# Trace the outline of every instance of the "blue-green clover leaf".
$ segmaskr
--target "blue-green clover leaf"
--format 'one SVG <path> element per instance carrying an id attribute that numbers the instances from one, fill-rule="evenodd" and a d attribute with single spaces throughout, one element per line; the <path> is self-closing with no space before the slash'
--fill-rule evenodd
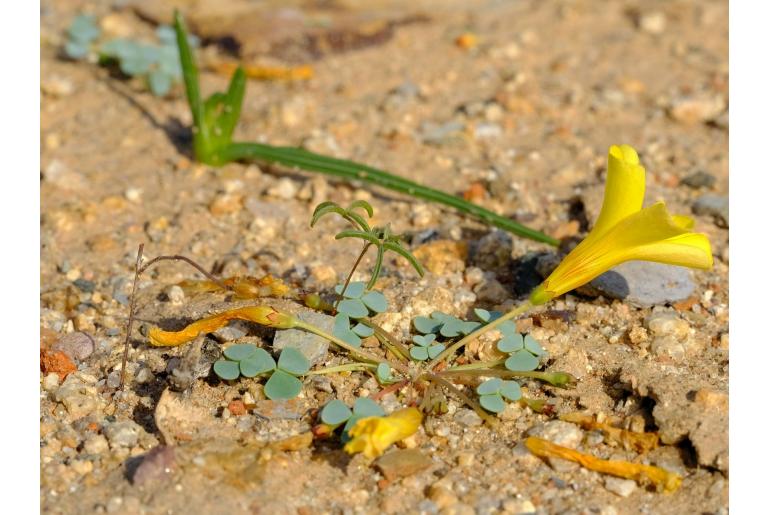
<path id="1" fill-rule="evenodd" d="M 362 323 L 357 323 L 351 330 L 357 335 L 364 338 L 374 335 L 374 329 Z"/>
<path id="2" fill-rule="evenodd" d="M 428 346 L 434 342 L 436 338 L 435 334 L 429 333 L 431 334 L 419 335 L 414 335 L 412 338 L 413 342 L 418 345 L 424 347 Z"/>
<path id="3" fill-rule="evenodd" d="M 439 354 L 445 350 L 445 345 L 441 344 L 437 344 L 431 346 L 427 348 L 429 358 L 432 359 L 436 358 Z"/>
<path id="4" fill-rule="evenodd" d="M 461 334 L 464 323 L 463 321 L 453 317 L 449 317 L 442 326 L 440 330 L 441 335 L 449 338 L 457 336 Z"/>
<path id="5" fill-rule="evenodd" d="M 310 369 L 310 363 L 306 357 L 297 349 L 292 347 L 287 347 L 282 350 L 277 364 L 277 368 L 295 376 L 300 376 L 306 374 Z"/>
<path id="6" fill-rule="evenodd" d="M 170 91 L 173 81 L 173 77 L 161 69 L 154 69 L 148 76 L 148 86 L 153 95 L 160 97 L 165 96 Z"/>
<path id="7" fill-rule="evenodd" d="M 515 381 L 504 381 L 499 391 L 500 394 L 505 398 L 512 401 L 518 401 L 522 396 L 520 385 Z"/>
<path id="8" fill-rule="evenodd" d="M 350 329 L 350 321 L 348 316 L 343 313 L 338 313 L 334 319 L 334 325 L 332 334 L 343 341 L 357 348 L 361 346 L 361 340 L 359 336 Z"/>
<path id="9" fill-rule="evenodd" d="M 386 298 L 382 293 L 375 291 L 370 291 L 361 297 L 361 300 L 368 308 L 377 313 L 381 313 L 386 311 L 388 307 L 388 303 Z"/>
<path id="10" fill-rule="evenodd" d="M 443 322 L 436 320 L 432 318 L 421 316 L 419 316 L 413 319 L 413 324 L 415 328 L 421 333 L 425 334 L 434 333 L 439 330 L 443 323 Z"/>
<path id="11" fill-rule="evenodd" d="M 506 335 L 501 339 L 497 343 L 497 349 L 502 352 L 507 353 L 511 353 L 516 352 L 524 348 L 524 339 L 521 334 L 517 333 L 511 335 Z"/>
<path id="12" fill-rule="evenodd" d="M 362 318 L 368 316 L 369 312 L 367 308 L 360 299 L 346 299 L 338 303 L 337 311 L 345 314 L 354 319 Z"/>
<path id="13" fill-rule="evenodd" d="M 370 398 L 360 397 L 355 400 L 353 408 L 353 413 L 360 417 L 385 416 L 383 408 Z"/>
<path id="14" fill-rule="evenodd" d="M 86 45 L 90 44 L 94 40 L 99 36 L 100 30 L 95 21 L 95 17 L 91 15 L 80 14 L 74 18 L 67 31 L 69 36 L 72 41 Z"/>
<path id="15" fill-rule="evenodd" d="M 67 57 L 71 58 L 76 60 L 81 59 L 87 56 L 89 51 L 89 45 L 75 41 L 67 41 L 64 47 L 64 51 Z"/>
<path id="16" fill-rule="evenodd" d="M 300 393 L 302 386 L 302 382 L 292 375 L 282 370 L 278 369 L 273 373 L 264 386 L 264 392 L 267 397 L 272 400 L 282 400 L 294 398 Z"/>
<path id="17" fill-rule="evenodd" d="M 240 372 L 239 363 L 234 361 L 224 360 L 219 360 L 214 363 L 213 367 L 214 371 L 221 379 L 226 380 L 233 380 L 239 378 Z"/>
<path id="18" fill-rule="evenodd" d="M 473 332 L 477 329 L 483 325 L 476 321 L 463 321 L 462 327 L 460 331 L 463 335 L 467 335 Z"/>
<path id="19" fill-rule="evenodd" d="M 320 414 L 320 417 L 322 422 L 331 426 L 337 426 L 348 420 L 354 413 L 341 401 L 336 398 L 325 405 Z"/>
<path id="20" fill-rule="evenodd" d="M 418 346 L 410 347 L 410 355 L 414 360 L 419 361 L 423 361 L 427 360 L 429 356 L 427 347 Z"/>
<path id="21" fill-rule="evenodd" d="M 360 299 L 364 292 L 365 288 L 365 282 L 352 282 L 348 284 L 343 295 L 342 291 L 344 284 L 337 285 L 334 289 L 337 294 L 342 296 L 347 299 Z"/>
<path id="22" fill-rule="evenodd" d="M 534 355 L 539 357 L 544 355 L 546 352 L 540 344 L 530 335 L 525 335 L 523 342 L 524 348 Z"/>
<path id="23" fill-rule="evenodd" d="M 477 386 L 476 390 L 477 394 L 482 395 L 487 395 L 497 393 L 499 392 L 503 385 L 503 380 L 497 377 L 495 377 L 487 380 Z"/>
<path id="24" fill-rule="evenodd" d="M 479 401 L 482 407 L 488 411 L 495 413 L 501 413 L 505 408 L 505 403 L 500 393 L 492 393 L 494 394 L 482 395 L 479 397 Z"/>
<path id="25" fill-rule="evenodd" d="M 539 364 L 539 359 L 526 350 L 521 350 L 512 354 L 505 362 L 505 367 L 511 371 L 531 371 L 536 369 Z"/>
<path id="26" fill-rule="evenodd" d="M 255 353 L 239 362 L 241 374 L 245 377 L 253 377 L 273 371 L 276 367 L 276 363 L 272 356 L 268 352 L 261 348 L 257 348 Z"/>
<path id="27" fill-rule="evenodd" d="M 376 370 L 376 374 L 378 381 L 382 384 L 388 384 L 394 382 L 392 375 L 391 369 L 389 365 L 385 363 L 379 363 Z"/>
<path id="28" fill-rule="evenodd" d="M 252 356 L 256 353 L 258 348 L 253 344 L 236 344 L 224 349 L 223 354 L 229 359 L 235 361 L 239 361 L 247 359 Z"/>
<path id="29" fill-rule="evenodd" d="M 444 322 L 446 322 L 450 320 L 457 319 L 451 315 L 444 313 L 440 311 L 436 310 L 431 313 L 431 318 Z"/>
<path id="30" fill-rule="evenodd" d="M 515 322 L 509 321 L 511 320 L 506 320 L 500 324 L 497 328 L 504 336 L 517 334 L 517 330 Z"/>

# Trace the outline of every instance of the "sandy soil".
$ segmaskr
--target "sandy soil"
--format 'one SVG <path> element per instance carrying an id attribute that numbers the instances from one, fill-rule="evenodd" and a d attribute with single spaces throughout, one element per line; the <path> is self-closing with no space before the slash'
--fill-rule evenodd
<path id="1" fill-rule="evenodd" d="M 126 396 L 116 397 L 136 249 L 143 242 L 147 256 L 183 253 L 223 276 L 270 273 L 301 289 L 327 291 L 343 278 L 357 256 L 359 244 L 332 240 L 341 223 L 327 221 L 310 231 L 309 216 L 318 201 L 364 199 L 374 204 L 377 220 L 410 237 L 416 249 L 426 237 L 457 242 L 443 266 L 421 279 L 403 263 L 389 258 L 380 286 L 392 305 L 380 321 L 395 332 L 408 330 L 409 317 L 438 309 L 465 317 L 476 307 L 507 309 L 539 281 L 532 259 L 555 250 L 518 237 L 508 238 L 454 212 L 386 191 L 338 182 L 309 173 L 255 164 L 231 164 L 217 170 L 191 162 L 190 117 L 181 87 L 164 100 L 92 63 L 64 61 L 60 55 L 63 33 L 75 12 L 96 13 L 108 31 L 148 38 L 154 18 L 172 3 L 116 2 L 43 1 L 42 9 L 41 348 L 49 349 L 69 333 L 86 332 L 93 347 L 63 383 L 41 371 L 41 511 L 48 513 L 688 513 L 727 513 L 728 267 L 728 221 L 693 206 L 703 194 L 726 200 L 728 188 L 727 55 L 727 2 L 718 1 L 522 1 L 508 2 L 378 2 L 365 8 L 346 2 L 309 2 L 292 13 L 301 25 L 263 22 L 278 13 L 276 5 L 218 2 L 218 9 L 190 11 L 190 17 L 208 45 L 198 54 L 211 61 L 227 57 L 215 42 L 233 33 L 245 58 L 256 63 L 311 64 L 314 78 L 299 83 L 250 81 L 236 138 L 305 148 L 374 165 L 453 193 L 481 190 L 474 201 L 562 239 L 583 236 L 597 215 L 602 196 L 606 153 L 611 144 L 632 143 L 648 170 L 647 203 L 664 198 L 672 212 L 691 214 L 713 243 L 714 269 L 692 273 L 694 291 L 685 301 L 642 308 L 603 297 L 569 294 L 550 307 L 565 316 L 534 316 L 521 321 L 551 354 L 546 369 L 567 371 L 579 378 L 577 389 L 565 391 L 525 382 L 531 396 L 550 399 L 557 415 L 579 410 L 622 418 L 661 435 L 664 445 L 644 457 L 603 442 L 590 432 L 512 404 L 503 414 L 499 432 L 480 424 L 475 415 L 452 399 L 446 416 L 430 417 L 408 445 L 430 458 L 427 468 L 388 480 L 362 456 L 348 457 L 333 440 L 284 451 L 268 444 L 309 431 L 313 410 L 335 397 L 348 401 L 381 388 L 364 374 L 306 381 L 302 396 L 288 407 L 265 400 L 257 380 L 225 384 L 211 377 L 194 380 L 183 394 L 166 390 L 172 367 L 199 360 L 195 348 L 152 349 L 138 328 L 133 335 Z M 659 465 L 684 475 L 682 488 L 672 495 L 626 484 L 566 463 L 547 463 L 528 454 L 520 443 L 529 431 L 543 431 L 598 456 Z M 138 283 L 138 322 L 174 326 L 231 305 L 224 295 L 169 296 L 169 286 L 198 274 L 180 263 L 163 263 Z M 156 461 L 164 465 L 137 480 L 133 472 L 147 452 L 168 445 Z M 257 406 L 244 415 L 232 415 L 227 405 L 249 393 Z M 205 71 L 201 78 L 204 92 L 224 89 L 228 78 Z M 269 344 L 273 334 L 246 324 L 243 339 Z M 465 49 L 455 41 L 463 33 L 474 33 L 479 44 Z"/>

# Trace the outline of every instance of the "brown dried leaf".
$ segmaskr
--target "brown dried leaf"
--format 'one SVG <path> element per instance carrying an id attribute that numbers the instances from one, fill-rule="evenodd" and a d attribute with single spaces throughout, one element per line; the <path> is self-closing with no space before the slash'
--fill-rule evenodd
<path id="1" fill-rule="evenodd" d="M 575 412 L 560 416 L 561 421 L 562 420 L 580 425 L 583 429 L 590 430 L 599 430 L 603 432 L 606 439 L 621 445 L 627 450 L 633 450 L 638 453 L 644 454 L 657 448 L 660 436 L 656 433 L 643 433 L 635 432 L 618 428 L 606 423 L 598 422 L 595 416 L 590 415 L 583 413 Z"/>
<path id="2" fill-rule="evenodd" d="M 633 463 L 627 461 L 605 460 L 565 447 L 554 444 L 546 440 L 535 437 L 528 437 L 525 441 L 526 447 L 535 455 L 542 458 L 558 458 L 576 462 L 587 469 L 627 479 L 632 479 L 642 485 L 650 483 L 666 492 L 675 492 L 681 485 L 682 479 L 679 475 L 658 467 Z"/>

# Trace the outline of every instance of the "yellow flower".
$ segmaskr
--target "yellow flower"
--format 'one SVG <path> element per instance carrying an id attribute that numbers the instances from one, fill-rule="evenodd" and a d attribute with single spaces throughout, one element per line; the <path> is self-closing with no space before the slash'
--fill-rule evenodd
<path id="1" fill-rule="evenodd" d="M 704 234 L 690 232 L 695 222 L 690 217 L 670 215 L 662 201 L 642 209 L 645 190 L 645 170 L 640 164 L 636 151 L 628 145 L 611 146 L 609 151 L 607 177 L 602 209 L 593 229 L 584 240 L 569 253 L 547 279 L 531 293 L 530 302 L 535 305 L 542 304 L 588 282 L 618 264 L 632 260 L 643 260 L 704 269 L 710 268 L 713 263 L 709 241 Z"/>
<path id="2" fill-rule="evenodd" d="M 394 443 L 410 436 L 417 431 L 422 420 L 422 413 L 417 409 L 412 407 L 402 409 L 384 417 L 371 417 L 360 419 L 348 432 L 353 438 L 345 445 L 344 450 L 350 454 L 361 452 L 370 459 L 382 455 L 386 448 Z"/>

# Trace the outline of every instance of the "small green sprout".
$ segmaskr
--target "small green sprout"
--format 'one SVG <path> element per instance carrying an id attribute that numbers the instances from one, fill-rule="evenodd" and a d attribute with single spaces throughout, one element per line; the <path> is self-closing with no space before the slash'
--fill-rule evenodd
<path id="1" fill-rule="evenodd" d="M 376 370 L 376 376 L 379 383 L 383 385 L 392 384 L 398 381 L 392 377 L 392 372 L 391 367 L 386 363 L 379 363 Z"/>
<path id="2" fill-rule="evenodd" d="M 238 344 L 227 348 L 223 353 L 225 358 L 215 362 L 213 367 L 216 374 L 223 380 L 236 380 L 239 376 L 250 377 L 271 374 L 264 388 L 265 395 L 271 400 L 288 399 L 295 397 L 301 392 L 302 383 L 297 377 L 306 374 L 310 368 L 310 364 L 303 354 L 295 348 L 285 348 L 281 353 L 277 364 L 268 352 L 251 344 Z"/>
<path id="3" fill-rule="evenodd" d="M 432 334 L 439 335 L 445 338 L 454 338 L 462 335 L 466 335 L 472 332 L 482 325 L 478 322 L 472 321 L 465 321 L 439 311 L 433 311 L 429 317 L 419 316 L 413 319 L 413 325 L 421 334 Z"/>
<path id="4" fill-rule="evenodd" d="M 232 130 L 217 130 L 218 125 L 209 117 L 204 116 L 205 107 L 201 97 L 197 66 L 187 38 L 187 32 L 181 14 L 177 11 L 173 17 L 188 103 L 193 117 L 193 143 L 195 160 L 213 166 L 221 166 L 230 162 L 242 160 L 256 160 L 283 165 L 343 178 L 349 181 L 358 181 L 382 187 L 418 198 L 447 205 L 459 211 L 476 217 L 487 223 L 518 235 L 555 246 L 559 245 L 559 240 L 548 236 L 455 195 L 422 185 L 410 180 L 364 164 L 317 154 L 301 148 L 271 145 L 253 142 L 232 142 Z M 240 66 L 234 73 L 227 94 L 214 94 L 207 102 L 216 97 L 216 108 L 225 113 L 228 120 L 226 128 L 233 128 L 238 120 L 245 88 L 245 73 Z"/>
<path id="5" fill-rule="evenodd" d="M 88 56 L 92 44 L 100 36 L 100 29 L 96 24 L 94 15 L 79 14 L 73 20 L 67 30 L 67 34 L 68 38 L 64 47 L 64 52 L 67 57 L 74 60 L 81 60 Z"/>
<path id="6" fill-rule="evenodd" d="M 414 268 L 421 277 L 424 275 L 424 269 L 414 256 L 403 246 L 399 236 L 391 233 L 389 224 L 383 227 L 371 227 L 364 217 L 355 210 L 362 209 L 370 219 L 373 215 L 373 207 L 364 200 L 355 201 L 346 209 L 331 201 L 323 202 L 315 208 L 310 224 L 312 228 L 320 218 L 328 214 L 337 214 L 352 224 L 355 229 L 342 231 L 336 235 L 334 239 L 357 238 L 364 240 L 364 247 L 348 277 L 346 284 L 350 282 L 350 277 L 370 246 L 376 247 L 377 253 L 371 277 L 365 288 L 366 290 L 372 289 L 381 272 L 385 252 L 390 251 L 398 254 L 405 258 Z M 344 286 L 338 294 L 347 293 L 348 286 Z"/>
<path id="7" fill-rule="evenodd" d="M 522 398 L 522 393 L 519 385 L 516 381 L 506 380 L 495 377 L 482 383 L 477 387 L 476 391 L 479 396 L 479 401 L 482 407 L 487 410 L 494 413 L 502 412 L 505 408 L 505 399 L 512 401 L 517 401 Z"/>
<path id="8" fill-rule="evenodd" d="M 336 399 L 329 402 L 322 410 L 320 414 L 321 422 L 331 427 L 332 431 L 344 423 L 342 438 L 343 442 L 350 439 L 348 432 L 360 419 L 375 416 L 385 416 L 385 411 L 376 402 L 368 398 L 362 397 L 355 400 L 352 410 L 341 401 Z"/>

